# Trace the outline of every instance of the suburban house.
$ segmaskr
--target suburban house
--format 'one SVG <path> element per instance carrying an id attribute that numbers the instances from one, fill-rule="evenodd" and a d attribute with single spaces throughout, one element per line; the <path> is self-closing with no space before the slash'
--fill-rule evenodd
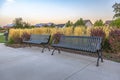
<path id="1" fill-rule="evenodd" d="M 83 20 L 85 24 L 86 27 L 92 27 L 93 25 L 91 21 L 89 20 Z"/>
<path id="2" fill-rule="evenodd" d="M 112 20 L 108 20 L 106 21 L 105 22 L 105 26 L 110 26 L 110 25 L 112 22 Z"/>
<path id="3" fill-rule="evenodd" d="M 16 24 L 8 24 L 4 26 L 2 27 L 4 28 L 11 28 Z"/>
<path id="4" fill-rule="evenodd" d="M 65 24 L 56 24 L 55 27 L 57 28 L 61 28 L 65 27 Z"/>
<path id="5" fill-rule="evenodd" d="M 54 23 L 41 23 L 39 24 L 35 24 L 35 27 L 39 27 L 50 26 L 54 25 Z"/>

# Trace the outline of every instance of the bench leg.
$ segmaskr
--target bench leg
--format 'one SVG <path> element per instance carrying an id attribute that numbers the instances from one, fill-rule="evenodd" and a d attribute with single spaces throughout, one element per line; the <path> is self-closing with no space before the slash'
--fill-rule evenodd
<path id="1" fill-rule="evenodd" d="M 54 48 L 51 55 L 53 55 L 55 50 L 57 49 L 55 48 Z"/>
<path id="2" fill-rule="evenodd" d="M 101 62 L 103 62 L 103 58 L 102 51 L 100 52 L 101 54 Z"/>
<path id="3" fill-rule="evenodd" d="M 58 48 L 58 53 L 62 53 L 60 51 L 60 48 Z"/>
<path id="4" fill-rule="evenodd" d="M 45 48 L 48 48 L 49 52 L 50 50 L 50 49 L 48 45 L 43 45 L 42 53 L 43 53 Z"/>
<path id="5" fill-rule="evenodd" d="M 28 43 L 30 48 L 31 48 L 31 44 L 29 43 Z"/>
<path id="6" fill-rule="evenodd" d="M 54 48 L 51 55 L 53 55 L 55 50 L 58 50 L 58 53 L 62 53 L 60 52 L 60 48 Z"/>
<path id="7" fill-rule="evenodd" d="M 99 60 L 100 58 L 102 63 L 103 62 L 102 53 L 101 49 L 100 51 L 97 51 L 98 57 L 97 61 L 97 65 L 95 66 L 99 66 Z"/>
<path id="8" fill-rule="evenodd" d="M 45 48 L 46 48 L 44 44 L 43 46 L 42 53 L 43 53 Z"/>
<path id="9" fill-rule="evenodd" d="M 43 47 L 42 52 L 43 53 L 45 48 L 46 47 Z"/>
<path id="10" fill-rule="evenodd" d="M 50 47 L 48 45 L 47 47 L 50 52 Z"/>
<path id="11" fill-rule="evenodd" d="M 98 57 L 96 66 L 99 66 L 99 56 Z M 98 54 L 99 55 L 99 54 Z"/>
<path id="12" fill-rule="evenodd" d="M 27 44 L 25 43 L 23 43 L 23 47 L 24 49 Z"/>
<path id="13" fill-rule="evenodd" d="M 24 46 L 22 47 L 27 47 L 25 46 L 31 47 L 31 44 L 29 43 L 24 43 Z"/>

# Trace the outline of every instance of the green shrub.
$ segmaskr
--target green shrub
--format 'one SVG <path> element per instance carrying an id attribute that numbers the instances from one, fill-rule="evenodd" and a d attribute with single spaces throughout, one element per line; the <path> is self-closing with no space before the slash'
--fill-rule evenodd
<path id="1" fill-rule="evenodd" d="M 110 46 L 112 50 L 114 53 L 118 53 L 119 50 L 120 52 L 120 29 L 115 29 L 111 30 L 111 32 L 109 34 L 109 40 Z"/>
<path id="2" fill-rule="evenodd" d="M 111 52 L 111 47 L 110 46 L 109 39 L 107 38 L 105 38 L 103 46 L 103 50 L 107 52 Z"/>
<path id="3" fill-rule="evenodd" d="M 112 23 L 110 25 L 114 27 L 120 28 L 120 18 L 117 19 L 112 21 Z"/>
<path id="4" fill-rule="evenodd" d="M 14 44 L 14 40 L 11 38 L 10 38 L 7 43 L 8 44 Z"/>

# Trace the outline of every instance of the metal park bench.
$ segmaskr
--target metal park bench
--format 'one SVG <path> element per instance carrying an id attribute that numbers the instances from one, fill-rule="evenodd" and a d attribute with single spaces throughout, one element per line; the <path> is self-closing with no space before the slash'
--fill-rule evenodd
<path id="1" fill-rule="evenodd" d="M 50 52 L 50 49 L 48 45 L 50 40 L 50 35 L 41 35 L 33 34 L 31 35 L 29 40 L 23 40 L 24 43 L 29 44 L 30 47 L 32 43 L 33 44 L 41 44 L 43 47 L 42 52 L 44 52 L 44 49 L 47 48 L 48 48 Z"/>
<path id="2" fill-rule="evenodd" d="M 84 51 L 91 53 L 97 53 L 98 54 L 97 65 L 95 66 L 99 66 L 99 60 L 100 58 L 102 63 L 103 62 L 102 53 L 102 48 L 101 50 L 102 45 L 101 47 L 102 42 L 102 38 L 101 37 L 87 36 L 61 36 L 59 43 L 55 44 L 53 41 L 52 46 L 54 48 L 52 54 L 50 55 L 53 55 L 55 50 L 58 50 L 59 54 L 60 52 L 60 48 L 64 48 L 77 50 Z"/>

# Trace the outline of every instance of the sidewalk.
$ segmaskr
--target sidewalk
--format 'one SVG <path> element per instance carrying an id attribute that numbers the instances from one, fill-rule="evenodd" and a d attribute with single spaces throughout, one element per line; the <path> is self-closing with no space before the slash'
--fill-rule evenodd
<path id="1" fill-rule="evenodd" d="M 108 60 L 104 60 L 104 64 L 100 62 L 100 66 L 98 67 L 96 67 L 96 58 L 84 56 L 76 54 L 73 54 L 65 52 L 61 52 L 61 54 L 58 54 L 58 52 L 55 52 L 56 54 L 52 56 L 51 55 L 52 51 L 50 51 L 50 52 L 46 49 L 44 53 L 41 53 L 42 48 L 36 47 L 28 48 L 30 47 L 22 48 L 12 48 L 4 46 L 4 44 L 0 44 L 0 80 L 120 80 L 120 63 L 113 62 Z"/>

